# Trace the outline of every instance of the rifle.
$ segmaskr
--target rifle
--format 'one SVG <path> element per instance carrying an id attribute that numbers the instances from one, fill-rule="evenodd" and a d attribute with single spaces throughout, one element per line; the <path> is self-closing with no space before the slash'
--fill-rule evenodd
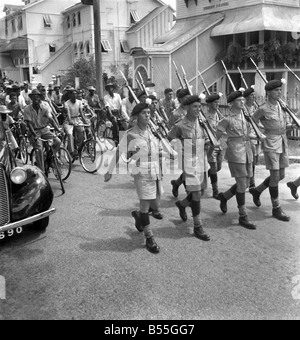
<path id="1" fill-rule="evenodd" d="M 291 69 L 286 65 L 288 64 L 284 64 L 285 67 L 293 74 L 296 79 L 300 82 L 300 79 L 294 71 L 291 70 L 293 69 Z"/>
<path id="2" fill-rule="evenodd" d="M 299 118 L 295 115 L 285 102 L 280 98 L 278 101 L 280 105 L 283 110 L 284 111 L 289 114 L 289 115 L 294 122 L 297 126 L 299 129 L 300 127 L 300 122 Z M 267 84 L 268 82 L 267 80 L 258 67 L 252 58 L 250 58 L 251 61 L 255 67 L 258 73 L 261 77 L 263 81 Z"/>
<path id="3" fill-rule="evenodd" d="M 180 75 L 176 64 L 174 60 L 173 59 L 173 63 L 175 68 L 176 74 L 178 78 L 180 84 L 183 90 L 185 88 L 184 83 Z"/>
<path id="4" fill-rule="evenodd" d="M 173 155 L 176 153 L 172 147 L 170 143 L 166 138 L 167 137 L 166 135 L 164 136 L 154 122 L 150 118 L 149 126 L 154 136 L 158 138 L 161 142 L 164 148 L 172 155 Z M 129 85 L 127 80 L 124 74 L 123 74 L 121 70 L 120 72 L 125 81 L 125 84 L 128 89 L 131 93 L 133 97 L 137 104 L 141 103 L 140 102 L 132 89 Z"/>
<path id="5" fill-rule="evenodd" d="M 250 114 L 247 113 L 244 107 L 242 110 L 242 111 L 245 118 L 250 124 L 254 131 L 256 135 L 259 140 L 263 140 L 267 138 L 266 137 L 260 130 L 257 124 L 253 119 Z M 223 66 L 225 70 L 226 75 L 232 86 L 234 91 L 236 91 L 236 88 L 230 76 L 226 67 L 225 63 L 222 61 Z"/>
<path id="6" fill-rule="evenodd" d="M 140 85 L 142 89 L 146 94 L 148 97 L 149 95 L 149 94 L 147 90 L 142 77 L 140 72 L 138 70 L 138 74 L 140 78 Z"/>
<path id="7" fill-rule="evenodd" d="M 201 81 L 206 93 L 207 93 L 208 96 L 212 95 L 211 94 L 208 88 L 202 75 L 200 71 L 198 69 L 198 73 L 200 77 Z M 223 119 L 224 117 L 219 108 L 218 106 L 217 111 L 217 112 L 219 120 Z"/>
<path id="8" fill-rule="evenodd" d="M 246 81 L 240 68 L 239 67 L 237 68 L 241 76 L 241 78 L 247 90 L 249 87 Z M 255 98 L 254 102 L 255 106 L 255 109 L 258 109 L 259 107 L 259 106 Z"/>
<path id="9" fill-rule="evenodd" d="M 206 133 L 213 147 L 216 148 L 220 146 L 213 129 L 210 124 L 206 118 L 204 113 L 201 107 L 200 106 L 199 119 L 198 117 L 200 126 L 202 126 Z M 184 69 L 181 65 L 183 73 L 183 78 L 187 88 L 189 91 L 190 95 L 193 95 L 190 85 L 187 79 L 185 70 Z"/>

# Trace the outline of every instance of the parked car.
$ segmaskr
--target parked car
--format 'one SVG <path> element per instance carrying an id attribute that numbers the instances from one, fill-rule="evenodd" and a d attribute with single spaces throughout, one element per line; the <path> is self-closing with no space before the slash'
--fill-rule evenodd
<path id="1" fill-rule="evenodd" d="M 0 241 L 13 235 L 22 233 L 24 227 L 30 225 L 36 229 L 42 230 L 46 229 L 49 223 L 49 217 L 55 212 L 55 208 L 51 208 L 54 196 L 49 181 L 41 170 L 35 166 L 28 165 L 18 166 L 6 139 L 6 142 L 0 142 Z M 2 121 L 0 117 L 0 125 Z"/>

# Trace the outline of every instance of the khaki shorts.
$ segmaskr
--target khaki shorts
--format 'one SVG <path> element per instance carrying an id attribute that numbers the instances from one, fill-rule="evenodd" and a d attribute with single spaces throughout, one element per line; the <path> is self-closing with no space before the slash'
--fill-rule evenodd
<path id="1" fill-rule="evenodd" d="M 278 170 L 289 167 L 289 158 L 287 153 L 285 152 L 280 154 L 278 153 L 270 152 L 266 152 L 265 151 L 264 156 L 266 167 L 267 170 Z"/>
<path id="2" fill-rule="evenodd" d="M 134 181 L 139 200 L 155 200 L 159 195 L 160 197 L 163 191 L 161 181 L 157 180 L 155 180 L 143 179 L 138 176 L 134 176 Z"/>
<path id="3" fill-rule="evenodd" d="M 241 178 L 245 177 L 252 178 L 253 176 L 253 164 L 251 163 L 244 164 L 236 163 L 228 163 L 232 178 Z"/>

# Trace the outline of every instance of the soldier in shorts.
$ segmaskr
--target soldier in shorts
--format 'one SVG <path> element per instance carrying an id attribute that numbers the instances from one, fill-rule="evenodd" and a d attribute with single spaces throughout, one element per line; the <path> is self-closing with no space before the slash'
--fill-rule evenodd
<path id="1" fill-rule="evenodd" d="M 267 95 L 267 101 L 254 113 L 253 118 L 257 123 L 261 123 L 265 129 L 265 134 L 267 138 L 264 141 L 262 146 L 264 153 L 266 169 L 270 171 L 270 175 L 262 184 L 255 188 L 250 189 L 254 202 L 257 207 L 261 207 L 260 195 L 261 197 L 262 192 L 269 188 L 273 209 L 272 213 L 273 217 L 281 221 L 289 222 L 290 218 L 282 210 L 279 199 L 279 182 L 285 178 L 285 170 L 289 165 L 288 149 L 287 128 L 290 126 L 287 115 L 282 109 L 278 101 L 281 97 L 283 84 L 281 80 L 274 80 L 267 83 L 265 88 Z"/>
<path id="2" fill-rule="evenodd" d="M 232 104 L 230 115 L 219 122 L 217 128 L 217 139 L 220 139 L 222 135 L 226 132 L 228 136 L 227 144 L 228 146 L 225 157 L 228 161 L 230 171 L 233 178 L 235 178 L 236 184 L 231 187 L 227 192 L 219 194 L 220 206 L 222 212 L 227 213 L 227 201 L 235 195 L 238 204 L 239 214 L 239 224 L 246 229 L 255 230 L 256 228 L 255 224 L 249 221 L 247 210 L 245 205 L 246 191 L 250 183 L 250 179 L 253 175 L 253 170 L 252 166 L 253 160 L 253 155 L 249 136 L 250 130 L 249 124 L 246 120 L 242 111 L 244 107 L 245 100 L 241 91 L 234 91 L 228 98 L 228 104 Z"/>

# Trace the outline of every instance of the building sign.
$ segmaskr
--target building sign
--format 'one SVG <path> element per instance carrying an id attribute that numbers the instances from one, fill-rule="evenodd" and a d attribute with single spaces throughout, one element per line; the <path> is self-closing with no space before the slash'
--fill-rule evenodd
<path id="1" fill-rule="evenodd" d="M 225 0 L 226 1 L 220 0 L 207 0 L 208 4 L 207 6 L 203 7 L 204 12 L 205 11 L 217 9 L 224 7 L 228 7 L 229 6 L 229 2 Z"/>

